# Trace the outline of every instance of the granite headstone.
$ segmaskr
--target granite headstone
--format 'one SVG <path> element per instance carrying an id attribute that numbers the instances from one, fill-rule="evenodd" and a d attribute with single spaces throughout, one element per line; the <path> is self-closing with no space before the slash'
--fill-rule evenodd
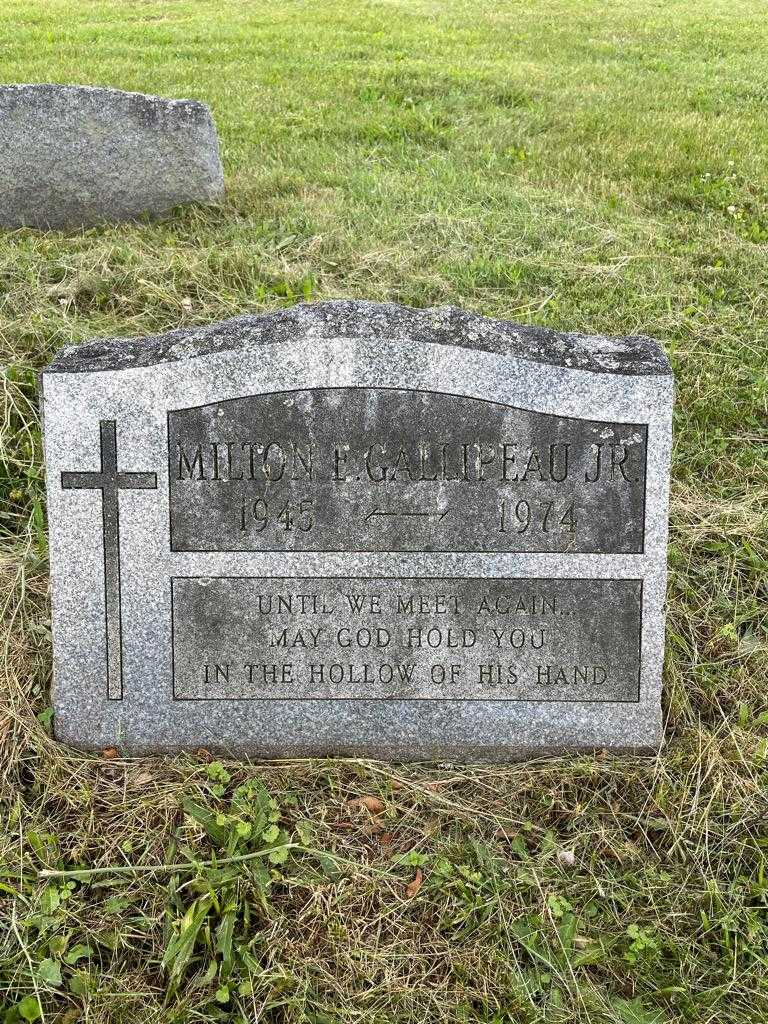
<path id="1" fill-rule="evenodd" d="M 223 197 L 223 175 L 216 131 L 209 108 L 198 101 L 169 99 L 110 89 L 48 84 L 0 86 L 0 226 L 10 228 L 27 227 L 65 229 L 163 214 L 176 205 L 190 202 L 211 203 Z"/>
<path id="2" fill-rule="evenodd" d="M 360 755 L 397 759 L 502 759 L 579 749 L 653 750 L 660 744 L 669 468 L 673 381 L 666 357 L 652 340 L 561 334 L 445 308 L 422 310 L 363 302 L 321 302 L 149 338 L 100 341 L 63 349 L 42 376 L 53 590 L 55 731 L 59 739 L 83 748 L 115 746 L 128 753 L 204 748 L 253 756 Z"/>

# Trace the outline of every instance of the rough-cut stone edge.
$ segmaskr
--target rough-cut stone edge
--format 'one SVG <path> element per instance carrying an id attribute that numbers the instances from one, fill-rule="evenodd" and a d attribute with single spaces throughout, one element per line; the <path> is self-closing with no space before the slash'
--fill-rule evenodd
<path id="1" fill-rule="evenodd" d="M 304 339 L 308 341 L 336 338 L 389 339 L 456 346 L 578 370 L 634 376 L 671 375 L 671 367 L 660 345 L 646 336 L 609 337 L 567 333 L 490 318 L 448 306 L 424 309 L 356 300 L 309 302 L 262 315 L 242 315 L 220 323 L 176 330 L 154 336 L 97 340 L 61 349 L 45 373 L 75 373 L 118 370 L 146 367 L 229 351 L 251 351 L 267 345 Z"/>
<path id="2" fill-rule="evenodd" d="M 80 97 L 100 101 L 108 96 L 113 101 L 121 102 L 139 117 L 146 116 L 148 120 L 156 120 L 158 114 L 171 113 L 175 116 L 180 114 L 194 115 L 201 123 L 214 122 L 210 108 L 202 101 L 186 98 L 172 98 L 106 87 L 51 83 L 16 83 L 8 85 L 0 85 L 0 109 L 10 107 L 17 98 L 27 100 L 30 94 L 43 100 Z"/>

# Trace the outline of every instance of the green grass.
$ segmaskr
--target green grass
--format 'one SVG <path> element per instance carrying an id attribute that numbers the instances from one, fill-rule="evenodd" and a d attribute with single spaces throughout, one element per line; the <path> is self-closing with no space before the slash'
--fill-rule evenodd
<path id="1" fill-rule="evenodd" d="M 7 0 L 0 10 L 0 81 L 73 81 L 199 98 L 212 105 L 222 140 L 229 196 L 220 210 L 184 210 L 165 221 L 69 234 L 22 231 L 0 235 L 0 534 L 3 657 L 0 679 L 0 1020 L 98 1024 L 201 1021 L 330 1024 L 760 1022 L 768 1020 L 768 953 L 766 785 L 768 781 L 768 132 L 768 19 L 760 0 L 469 2 L 307 2 Z M 142 334 L 315 297 L 389 298 L 418 306 L 447 303 L 550 327 L 656 336 L 670 353 L 677 377 L 666 687 L 667 745 L 658 759 L 594 756 L 478 768 L 323 761 L 220 766 L 205 756 L 136 760 L 81 755 L 52 741 L 48 691 L 51 666 L 43 487 L 35 375 L 61 345 L 99 336 Z"/>

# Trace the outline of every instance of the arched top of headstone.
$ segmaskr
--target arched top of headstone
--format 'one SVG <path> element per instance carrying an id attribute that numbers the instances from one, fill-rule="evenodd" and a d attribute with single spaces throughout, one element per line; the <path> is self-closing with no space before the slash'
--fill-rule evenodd
<path id="1" fill-rule="evenodd" d="M 576 370 L 633 376 L 672 375 L 668 360 L 656 342 L 644 336 L 612 337 L 563 332 L 486 317 L 449 306 L 424 309 L 356 300 L 309 302 L 263 315 L 243 315 L 217 324 L 181 329 L 150 337 L 100 340 L 62 349 L 49 370 L 53 372 L 83 372 L 138 368 L 231 351 L 248 352 L 268 345 L 294 342 L 303 338 L 307 343 L 335 339 L 394 341 L 452 346 Z"/>

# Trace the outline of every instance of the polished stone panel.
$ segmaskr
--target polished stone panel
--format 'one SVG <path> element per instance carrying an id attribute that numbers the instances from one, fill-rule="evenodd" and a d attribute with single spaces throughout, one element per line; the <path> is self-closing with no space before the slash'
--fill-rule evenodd
<path id="1" fill-rule="evenodd" d="M 346 388 L 305 389 L 251 396 L 168 413 L 171 544 L 174 551 L 297 550 L 404 551 L 515 551 L 642 552 L 647 426 L 542 414 L 494 402 L 417 389 Z"/>

